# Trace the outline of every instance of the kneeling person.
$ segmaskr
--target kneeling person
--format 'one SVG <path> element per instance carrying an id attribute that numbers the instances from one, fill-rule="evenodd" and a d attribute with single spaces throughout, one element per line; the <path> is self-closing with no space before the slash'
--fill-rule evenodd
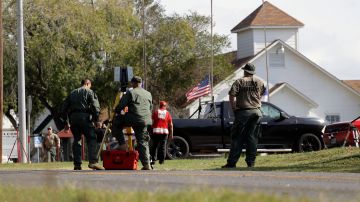
<path id="1" fill-rule="evenodd" d="M 137 143 L 137 147 L 139 152 L 139 158 L 143 166 L 142 170 L 151 170 L 150 164 L 149 143 L 150 137 L 146 127 L 152 124 L 151 114 L 152 108 L 152 98 L 151 93 L 147 91 L 141 87 L 142 79 L 136 76 L 131 79 L 132 90 L 127 91 L 121 99 L 119 105 L 115 108 L 116 116 L 114 120 L 112 134 L 117 138 L 120 148 L 125 148 L 125 141 L 123 131 L 122 132 L 123 127 L 132 127 L 135 133 Z M 123 116 L 120 112 L 126 107 L 128 107 L 128 112 Z"/>

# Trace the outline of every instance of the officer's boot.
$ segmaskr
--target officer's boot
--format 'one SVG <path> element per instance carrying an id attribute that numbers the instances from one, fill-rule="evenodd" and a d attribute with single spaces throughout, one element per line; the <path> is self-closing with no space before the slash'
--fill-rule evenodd
<path id="1" fill-rule="evenodd" d="M 250 168 L 254 167 L 255 166 L 255 162 L 251 161 L 252 162 L 248 161 L 245 163 L 247 163 L 247 167 Z"/>
<path id="2" fill-rule="evenodd" d="M 143 170 L 152 170 L 152 166 L 150 164 L 147 164 L 143 165 L 144 166 L 140 169 Z"/>
<path id="3" fill-rule="evenodd" d="M 74 165 L 74 170 L 82 170 L 82 169 L 81 165 Z"/>
<path id="4" fill-rule="evenodd" d="M 96 170 L 105 170 L 105 168 L 97 163 L 89 163 L 88 167 L 91 169 Z"/>
<path id="5" fill-rule="evenodd" d="M 226 169 L 230 168 L 230 169 L 232 168 L 236 168 L 236 165 L 234 164 L 230 164 L 228 163 L 220 167 L 222 168 L 226 168 Z"/>

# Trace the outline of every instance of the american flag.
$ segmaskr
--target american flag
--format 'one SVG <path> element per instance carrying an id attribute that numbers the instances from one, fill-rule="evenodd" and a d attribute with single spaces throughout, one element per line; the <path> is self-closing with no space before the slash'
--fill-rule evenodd
<path id="1" fill-rule="evenodd" d="M 209 76 L 206 76 L 199 84 L 187 92 L 186 95 L 187 101 L 190 101 L 197 98 L 201 97 L 210 93 L 211 88 L 209 80 Z"/>

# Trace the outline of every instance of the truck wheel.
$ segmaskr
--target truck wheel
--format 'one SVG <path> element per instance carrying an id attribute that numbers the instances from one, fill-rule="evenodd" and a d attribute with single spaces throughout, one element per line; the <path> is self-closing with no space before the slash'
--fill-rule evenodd
<path id="1" fill-rule="evenodd" d="M 189 145 L 187 141 L 182 137 L 178 136 L 174 136 L 172 140 L 167 142 L 167 157 L 172 160 L 175 159 L 180 159 L 187 158 L 189 154 Z"/>
<path id="2" fill-rule="evenodd" d="M 297 148 L 296 148 L 298 152 L 308 152 L 321 150 L 322 146 L 321 145 L 320 139 L 315 135 L 310 133 L 305 133 L 307 134 L 303 134 L 299 139 L 297 143 Z"/>

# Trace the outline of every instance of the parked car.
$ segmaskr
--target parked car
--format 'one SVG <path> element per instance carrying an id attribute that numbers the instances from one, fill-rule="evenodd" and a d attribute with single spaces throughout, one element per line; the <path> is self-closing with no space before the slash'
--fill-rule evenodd
<path id="1" fill-rule="evenodd" d="M 173 119 L 174 129 L 174 140 L 169 142 L 167 154 L 170 159 L 175 158 L 186 158 L 190 152 L 207 151 L 216 151 L 219 149 L 230 149 L 230 132 L 234 119 L 234 115 L 231 109 L 228 101 L 215 103 L 216 111 L 208 112 L 202 119 Z M 261 120 L 262 132 L 262 136 L 259 140 L 258 149 L 287 149 L 291 151 L 305 152 L 308 151 L 316 151 L 323 148 L 322 130 L 325 126 L 323 121 L 317 118 L 310 118 L 291 116 L 276 106 L 267 102 L 263 102 L 261 109 L 263 116 Z"/>
<path id="2" fill-rule="evenodd" d="M 341 122 L 330 124 L 326 126 L 324 132 L 323 139 L 325 146 L 331 148 L 329 147 L 350 146 L 354 146 L 359 147 L 360 125 L 360 117 L 357 117 L 359 118 L 353 120 L 353 121 Z"/>

